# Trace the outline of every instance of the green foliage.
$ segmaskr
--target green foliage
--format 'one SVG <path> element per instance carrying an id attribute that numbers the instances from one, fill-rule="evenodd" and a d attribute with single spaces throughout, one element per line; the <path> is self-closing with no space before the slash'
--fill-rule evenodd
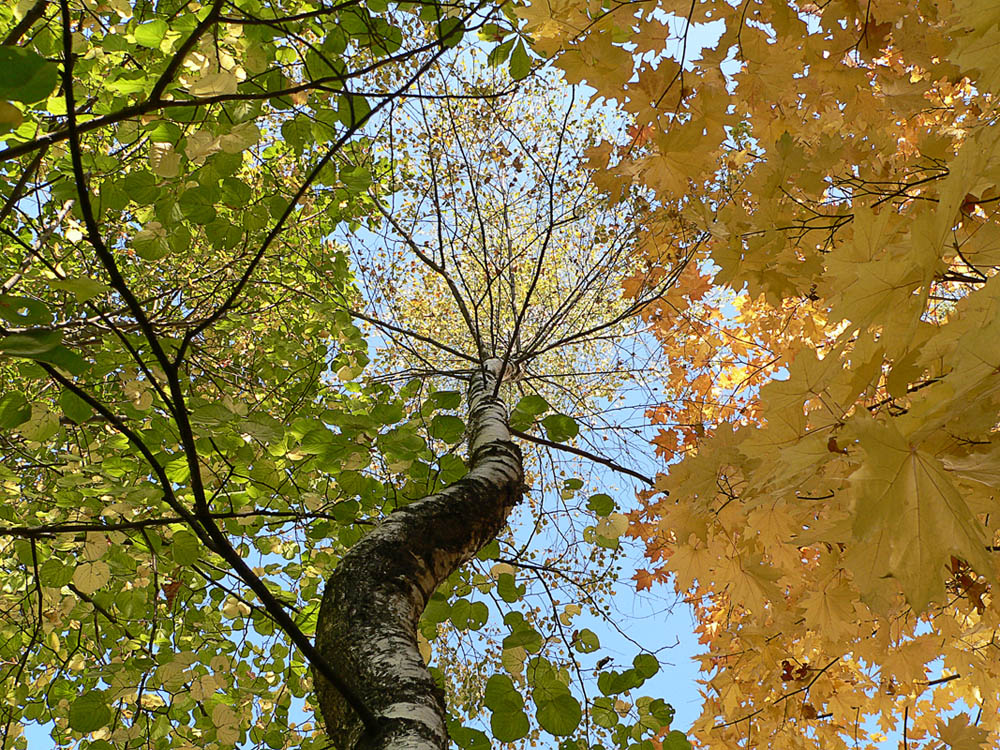
<path id="1" fill-rule="evenodd" d="M 588 499 L 587 507 L 599 516 L 604 517 L 608 516 L 615 508 L 614 500 L 607 494 L 600 493 L 592 496 Z"/>
<path id="2" fill-rule="evenodd" d="M 396 390 L 368 374 L 369 342 L 352 315 L 363 304 L 347 242 L 381 224 L 372 195 L 386 173 L 374 140 L 420 68 L 461 58 L 484 30 L 515 80 L 527 76 L 532 63 L 510 10 L 460 3 L 308 5 L 290 1 L 195 4 L 67 1 L 39 5 L 41 15 L 0 49 L 0 183 L 4 232 L 0 237 L 0 610 L 0 745 L 24 749 L 23 726 L 42 723 L 60 746 L 87 748 L 325 748 L 321 727 L 304 727 L 297 714 L 314 689 L 306 662 L 274 615 L 281 610 L 311 639 L 325 582 L 345 551 L 390 513 L 467 475 L 462 392 L 424 387 L 420 380 Z M 526 606 L 530 580 L 519 571 L 488 575 L 480 570 L 509 550 L 507 539 L 486 544 L 475 562 L 433 594 L 418 629 L 440 658 L 448 638 L 478 638 L 503 652 L 479 691 L 450 702 L 452 737 L 465 749 L 582 731 L 582 694 L 566 677 L 569 660 L 599 649 L 597 635 L 583 627 L 560 656 L 553 654 L 552 626 Z M 561 443 L 577 437 L 578 424 L 535 394 L 514 408 L 511 422 Z M 0 37 L 6 38 L 24 17 L 25 3 L 0 10 Z M 235 570 L 216 539 L 224 539 L 260 584 L 256 592 Z M 485 704 L 492 736 L 458 721 Z M 594 495 L 589 510 L 606 517 L 615 505 Z M 504 670 L 517 663 L 528 676 L 514 678 Z"/>
<path id="3" fill-rule="evenodd" d="M 487 681 L 484 693 L 484 703 L 491 711 L 491 727 L 494 737 L 500 742 L 513 742 L 527 735 L 529 728 L 528 718 L 523 709 L 524 705 L 523 698 L 508 676 L 501 674 L 495 674 Z"/>
<path id="4" fill-rule="evenodd" d="M 542 419 L 541 423 L 545 430 L 548 438 L 555 442 L 564 442 L 569 440 L 576 436 L 579 432 L 578 426 L 575 420 L 566 415 L 560 414 L 552 414 Z"/>
<path id="5" fill-rule="evenodd" d="M 33 50 L 22 48 L 0 47 L 0 99 L 11 100 L 31 104 L 38 102 L 48 96 L 56 86 L 58 78 L 58 68 L 54 63 L 50 62 Z"/>

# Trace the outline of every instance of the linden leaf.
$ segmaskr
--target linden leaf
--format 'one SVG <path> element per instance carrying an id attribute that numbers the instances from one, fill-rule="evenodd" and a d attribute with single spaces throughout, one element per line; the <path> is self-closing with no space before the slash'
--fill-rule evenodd
<path id="1" fill-rule="evenodd" d="M 238 81 L 230 71 L 220 70 L 203 76 L 189 86 L 188 90 L 191 95 L 201 97 L 208 97 L 233 94 L 237 92 Z"/>
<path id="2" fill-rule="evenodd" d="M 692 746 L 683 733 L 676 730 L 672 730 L 667 734 L 662 743 L 663 750 L 691 750 Z"/>
<path id="3" fill-rule="evenodd" d="M 78 565 L 72 579 L 73 584 L 85 595 L 92 595 L 110 580 L 110 569 L 106 562 L 99 561 L 89 562 Z"/>
<path id="4" fill-rule="evenodd" d="M 179 174 L 180 156 L 169 143 L 153 142 L 150 146 L 149 163 L 150 169 L 156 174 L 165 178 L 170 178 L 175 177 Z"/>
<path id="5" fill-rule="evenodd" d="M 56 64 L 47 60 L 31 50 L 9 46 L 5 46 L 0 49 L 0 99 L 4 99 L 32 103 L 45 99 L 57 85 L 59 74 Z"/>
<path id="6" fill-rule="evenodd" d="M 239 124 L 233 127 L 230 132 L 221 136 L 218 140 L 221 149 L 227 153 L 233 154 L 238 153 L 257 143 L 260 138 L 260 129 L 252 122 L 248 122 Z"/>
<path id="7" fill-rule="evenodd" d="M 90 691 L 75 699 L 70 707 L 69 716 L 69 725 L 78 732 L 89 733 L 97 730 L 105 726 L 110 722 L 112 715 L 105 696 L 101 691 Z"/>

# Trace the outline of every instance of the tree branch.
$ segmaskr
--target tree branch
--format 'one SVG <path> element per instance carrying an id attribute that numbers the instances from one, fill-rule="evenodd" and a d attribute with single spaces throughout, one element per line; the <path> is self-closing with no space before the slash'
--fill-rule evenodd
<path id="1" fill-rule="evenodd" d="M 629 475 L 641 481 L 650 486 L 655 486 L 653 479 L 632 469 L 620 465 L 605 457 L 567 444 L 559 443 L 537 436 L 511 429 L 511 434 L 522 439 L 550 448 L 570 453 L 590 460 L 607 467 L 617 472 Z"/>

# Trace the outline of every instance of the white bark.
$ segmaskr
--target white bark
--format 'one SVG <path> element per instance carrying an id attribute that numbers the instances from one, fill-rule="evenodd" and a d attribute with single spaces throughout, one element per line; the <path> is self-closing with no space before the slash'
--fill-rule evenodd
<path id="1" fill-rule="evenodd" d="M 349 551 L 328 581 L 318 619 L 316 645 L 321 654 L 379 720 L 375 731 L 367 731 L 343 697 L 319 675 L 315 675 L 320 708 L 330 737 L 338 750 L 382 750 L 408 748 L 415 750 L 444 750 L 448 745 L 443 696 L 423 662 L 416 640 L 416 625 L 433 591 L 453 572 L 499 533 L 522 493 L 523 471 L 520 451 L 510 438 L 506 406 L 494 395 L 501 360 L 491 359 L 469 381 L 469 439 L 471 468 L 467 475 L 443 490 L 397 510 Z"/>

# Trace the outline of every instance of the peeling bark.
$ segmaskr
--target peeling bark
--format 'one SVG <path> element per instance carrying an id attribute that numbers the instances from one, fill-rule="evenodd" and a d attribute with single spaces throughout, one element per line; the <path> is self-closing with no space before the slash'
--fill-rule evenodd
<path id="1" fill-rule="evenodd" d="M 442 750 L 448 746 L 444 699 L 418 651 L 416 625 L 432 593 L 452 573 L 499 533 L 522 493 L 523 473 L 521 452 L 511 439 L 506 406 L 494 394 L 502 362 L 491 358 L 469 379 L 469 439 L 471 468 L 467 475 L 448 487 L 395 511 L 347 553 L 327 582 L 318 617 L 316 643 L 319 652 L 377 718 L 379 726 L 367 729 L 338 691 L 314 671 L 320 709 L 330 738 L 338 750 Z"/>

